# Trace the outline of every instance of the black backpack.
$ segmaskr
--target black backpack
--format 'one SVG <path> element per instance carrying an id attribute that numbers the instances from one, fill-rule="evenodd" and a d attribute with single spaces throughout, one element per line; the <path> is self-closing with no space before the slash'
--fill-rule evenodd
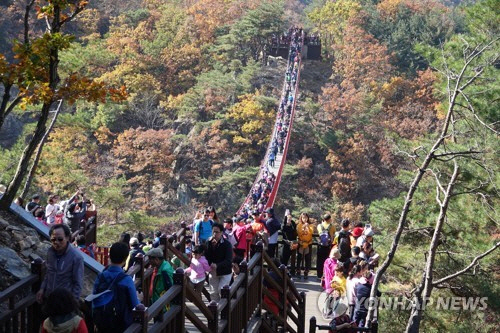
<path id="1" fill-rule="evenodd" d="M 341 257 L 340 261 L 344 261 L 348 260 L 351 256 L 351 254 L 350 233 L 345 231 L 340 231 L 338 237 L 338 247 Z"/>
<path id="2" fill-rule="evenodd" d="M 118 289 L 118 285 L 121 280 L 127 276 L 124 272 L 120 272 L 111 283 L 107 282 L 102 273 L 98 276 L 98 285 L 96 289 L 97 294 L 88 296 L 94 298 L 89 300 L 97 299 L 110 292 L 113 294 L 111 300 L 107 303 L 103 305 L 95 307 L 93 302 L 92 307 L 92 319 L 99 332 L 108 332 L 112 333 L 117 332 L 122 332 L 126 329 L 124 319 L 125 310 L 128 306 L 128 302 L 126 297 L 126 293 L 120 292 Z"/>

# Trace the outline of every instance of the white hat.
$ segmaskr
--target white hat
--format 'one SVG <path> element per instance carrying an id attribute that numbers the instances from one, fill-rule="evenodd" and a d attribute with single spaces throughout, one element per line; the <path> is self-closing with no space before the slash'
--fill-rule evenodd
<path id="1" fill-rule="evenodd" d="M 370 228 L 366 229 L 365 229 L 363 233 L 363 235 L 366 235 L 364 236 L 370 237 L 374 235 L 374 233 L 372 229 Z"/>
<path id="2" fill-rule="evenodd" d="M 335 304 L 334 303 L 333 312 L 333 318 L 336 318 L 345 314 L 348 308 L 348 307 L 345 303 L 339 302 Z"/>

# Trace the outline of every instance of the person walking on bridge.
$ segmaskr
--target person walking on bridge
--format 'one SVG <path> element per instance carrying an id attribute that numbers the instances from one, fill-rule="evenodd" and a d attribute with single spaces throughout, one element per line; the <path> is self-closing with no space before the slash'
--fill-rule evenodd
<path id="1" fill-rule="evenodd" d="M 223 225 L 215 222 L 212 227 L 212 236 L 206 243 L 206 247 L 205 256 L 211 268 L 209 279 L 209 282 L 212 290 L 210 294 L 212 300 L 218 302 L 220 301 L 220 292 L 222 287 L 230 284 L 232 273 L 232 264 L 233 250 L 229 241 L 223 237 L 222 233 L 224 229 Z"/>
<path id="2" fill-rule="evenodd" d="M 282 246 L 281 259 L 280 257 L 281 264 L 288 266 L 291 257 L 293 252 L 297 250 L 298 245 L 297 238 L 297 227 L 295 222 L 292 217 L 291 213 L 287 210 L 285 215 L 285 219 L 282 228 L 283 241 L 286 243 Z M 295 262 L 295 258 L 292 257 L 292 261 L 290 267 L 290 271 L 292 276 L 294 276 L 296 267 Z"/>
<path id="3" fill-rule="evenodd" d="M 158 300 L 173 284 L 173 277 L 174 271 L 172 267 L 168 261 L 164 259 L 164 254 L 161 248 L 154 248 L 145 253 L 149 258 L 150 264 L 154 267 L 153 274 L 151 281 L 150 290 L 151 299 L 152 303 Z"/>
<path id="4" fill-rule="evenodd" d="M 267 219 L 265 223 L 266 228 L 269 234 L 267 253 L 273 259 L 276 255 L 277 244 L 278 238 L 278 232 L 281 228 L 281 224 L 277 218 L 276 218 L 274 213 L 274 209 L 270 207 L 265 210 Z"/>

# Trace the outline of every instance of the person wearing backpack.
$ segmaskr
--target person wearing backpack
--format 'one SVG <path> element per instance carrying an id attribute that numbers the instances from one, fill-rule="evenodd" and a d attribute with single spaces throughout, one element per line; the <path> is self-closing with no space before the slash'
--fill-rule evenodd
<path id="1" fill-rule="evenodd" d="M 343 263 L 349 261 L 351 255 L 351 247 L 355 246 L 356 242 L 349 230 L 350 223 L 349 219 L 343 219 L 341 223 L 342 229 L 338 234 L 334 240 L 333 244 L 339 249 L 341 257 L 339 261 Z M 346 274 L 347 276 L 347 271 Z"/>
<path id="2" fill-rule="evenodd" d="M 129 250 L 127 244 L 121 242 L 117 242 L 112 245 L 110 249 L 110 265 L 102 272 L 97 277 L 94 284 L 93 294 L 87 297 L 86 300 L 92 302 L 92 316 L 94 324 L 99 332 L 103 332 L 116 333 L 125 331 L 132 323 L 132 309 L 139 304 L 135 286 L 131 277 L 124 272 L 122 268 L 129 254 Z"/>
<path id="3" fill-rule="evenodd" d="M 323 269 L 325 261 L 329 256 L 335 234 L 335 227 L 333 224 L 332 219 L 330 214 L 327 213 L 322 216 L 322 222 L 317 226 L 317 230 L 319 237 L 318 247 L 317 252 L 317 278 L 322 280 L 323 274 Z"/>
<path id="4" fill-rule="evenodd" d="M 129 255 L 127 258 L 125 266 L 125 271 L 127 271 L 133 266 L 134 266 L 136 260 L 136 256 L 139 254 L 145 255 L 145 252 L 140 248 L 140 244 L 138 238 L 134 237 L 132 237 L 129 242 L 130 248 Z"/>
<path id="5" fill-rule="evenodd" d="M 274 214 L 274 209 L 270 207 L 265 210 L 266 215 L 267 219 L 265 223 L 266 228 L 269 234 L 268 245 L 266 252 L 271 258 L 275 258 L 277 246 L 278 236 L 278 232 L 281 228 L 281 224 Z"/>
<path id="6" fill-rule="evenodd" d="M 195 245 L 201 245 L 205 243 L 210 236 L 211 238 L 212 232 L 212 225 L 215 223 L 209 218 L 210 216 L 210 211 L 206 210 L 203 216 L 202 220 L 197 222 L 194 227 L 194 237 Z"/>

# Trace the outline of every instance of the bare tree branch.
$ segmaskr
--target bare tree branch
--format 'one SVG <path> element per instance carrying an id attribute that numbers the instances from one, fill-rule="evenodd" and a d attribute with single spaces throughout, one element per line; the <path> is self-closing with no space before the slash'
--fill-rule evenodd
<path id="1" fill-rule="evenodd" d="M 481 48 L 477 46 L 472 53 L 466 56 L 464 63 L 457 77 L 449 78 L 455 81 L 454 87 L 449 96 L 449 103 L 446 114 L 442 127 L 436 140 L 422 162 L 418 170 L 416 170 L 415 175 L 406 195 L 399 219 L 395 235 L 386 258 L 379 268 L 375 275 L 370 294 L 370 299 L 375 299 L 379 284 L 382 276 L 391 264 L 398 248 L 401 236 L 406 224 L 411 205 L 413 201 L 414 194 L 418 187 L 427 169 L 434 159 L 434 155 L 438 149 L 442 146 L 449 134 L 449 129 L 453 113 L 455 112 L 457 98 L 459 94 L 459 90 L 463 90 L 475 80 L 480 75 L 476 74 L 464 84 L 462 84 L 465 75 L 473 60 L 477 58 L 488 48 L 499 39 L 499 36 Z M 366 319 L 366 323 L 371 323 L 375 312 L 375 302 L 370 302 Z M 412 326 L 418 329 L 418 324 Z M 446 200 L 442 203 L 446 205 Z"/>
<path id="2" fill-rule="evenodd" d="M 437 192 L 438 192 L 436 201 L 440 202 L 439 197 L 439 189 L 444 195 L 446 192 L 441 183 L 439 179 L 439 177 L 433 170 L 429 168 L 428 170 L 432 173 L 435 178 L 437 186 Z"/>
<path id="3" fill-rule="evenodd" d="M 86 5 L 87 4 L 79 6 L 78 6 L 72 14 L 65 18 L 66 19 L 61 20 L 60 25 L 62 25 L 70 21 L 78 14 L 85 9 Z"/>
<path id="4" fill-rule="evenodd" d="M 469 150 L 467 151 L 451 152 L 439 154 L 434 154 L 435 157 L 441 157 L 445 156 L 454 155 L 464 156 L 468 154 L 480 154 L 485 152 L 483 151 L 479 151 Z"/>
<path id="5" fill-rule="evenodd" d="M 481 259 L 488 255 L 494 251 L 499 247 L 500 247 L 500 242 L 497 242 L 494 246 L 485 252 L 475 257 L 470 264 L 463 269 L 438 280 L 433 282 L 433 286 L 437 286 L 450 280 L 465 273 L 471 269 L 472 268 L 476 266 L 480 259 Z"/>
<path id="6" fill-rule="evenodd" d="M 465 108 L 469 109 L 472 113 L 478 122 L 491 131 L 497 135 L 500 133 L 494 129 L 487 124 L 483 121 L 480 118 L 474 108 L 470 100 L 466 94 L 462 91 L 460 91 L 460 93 L 468 103 L 468 106 L 462 106 Z"/>
<path id="7" fill-rule="evenodd" d="M 500 39 L 500 37 L 496 37 L 496 38 L 492 40 L 479 50 L 480 49 L 478 49 L 480 45 L 476 46 L 476 47 L 472 53 L 467 57 L 466 64 L 467 65 L 462 68 L 464 69 L 469 66 L 471 62 L 484 52 L 487 49 L 497 41 Z M 475 70 L 475 75 L 471 77 L 468 81 L 461 86 L 459 87 L 457 84 L 458 89 L 456 90 L 461 91 L 462 91 L 466 88 L 480 76 L 483 72 L 486 67 L 487 66 L 482 66 Z M 489 62 L 491 64 L 495 62 L 498 58 L 498 54 L 496 57 L 495 55 L 494 60 L 493 60 Z M 460 77 L 464 77 L 463 72 L 462 72 Z"/>

